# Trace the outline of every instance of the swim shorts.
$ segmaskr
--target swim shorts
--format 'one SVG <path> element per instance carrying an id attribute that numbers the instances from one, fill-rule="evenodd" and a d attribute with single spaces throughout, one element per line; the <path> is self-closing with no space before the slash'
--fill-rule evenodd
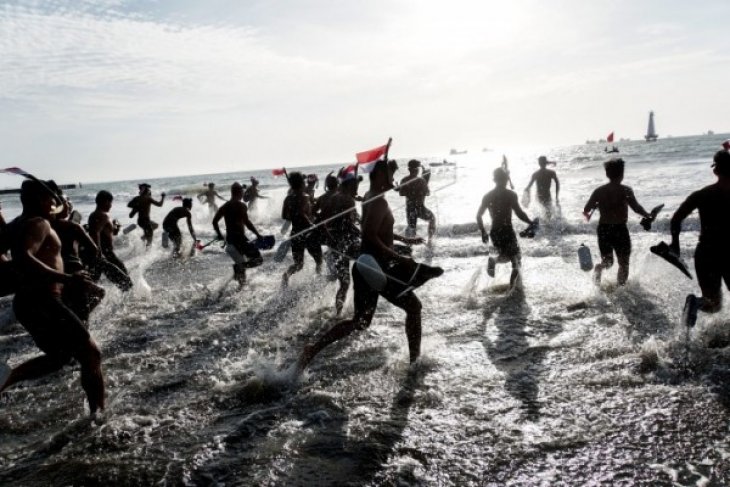
<path id="1" fill-rule="evenodd" d="M 614 251 L 618 258 L 629 258 L 631 253 L 631 241 L 628 229 L 625 224 L 599 224 L 597 230 L 599 250 L 602 258 L 611 258 Z"/>

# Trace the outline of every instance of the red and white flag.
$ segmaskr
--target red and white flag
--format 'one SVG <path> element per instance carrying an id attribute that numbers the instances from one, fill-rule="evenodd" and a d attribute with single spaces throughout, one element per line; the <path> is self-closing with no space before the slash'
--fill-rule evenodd
<path id="1" fill-rule="evenodd" d="M 29 176 L 29 173 L 17 167 L 9 167 L 11 168 L 0 169 L 0 173 L 4 173 L 13 174 L 24 176 Z"/>
<path id="2" fill-rule="evenodd" d="M 614 141 L 614 132 L 612 132 L 608 135 L 607 140 L 608 143 L 613 143 Z"/>
<path id="3" fill-rule="evenodd" d="M 286 174 L 286 169 L 284 168 L 275 168 L 277 169 L 272 169 L 272 175 L 275 176 L 281 176 Z"/>
<path id="4" fill-rule="evenodd" d="M 367 151 L 361 152 L 356 154 L 356 158 L 358 170 L 363 173 L 370 173 L 373 169 L 376 163 L 382 158 L 386 157 L 390 146 L 390 141 L 386 144 Z M 355 166 L 349 166 L 345 172 L 349 172 L 351 167 L 353 171 Z"/>

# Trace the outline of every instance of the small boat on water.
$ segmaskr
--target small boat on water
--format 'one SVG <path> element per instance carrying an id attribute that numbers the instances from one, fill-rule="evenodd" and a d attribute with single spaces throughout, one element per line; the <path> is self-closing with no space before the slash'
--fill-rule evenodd
<path id="1" fill-rule="evenodd" d="M 648 142 L 653 142 L 658 139 L 658 135 L 656 134 L 654 120 L 654 112 L 650 111 L 649 115 L 649 119 L 647 133 L 645 136 L 645 140 Z"/>
<path id="2" fill-rule="evenodd" d="M 429 163 L 430 168 L 431 167 L 451 167 L 456 166 L 456 162 L 450 162 L 446 160 L 441 161 L 443 162 L 435 162 Z"/>
<path id="3" fill-rule="evenodd" d="M 468 151 L 466 150 L 459 151 L 459 150 L 452 148 L 450 151 L 450 155 L 462 155 L 467 154 Z"/>

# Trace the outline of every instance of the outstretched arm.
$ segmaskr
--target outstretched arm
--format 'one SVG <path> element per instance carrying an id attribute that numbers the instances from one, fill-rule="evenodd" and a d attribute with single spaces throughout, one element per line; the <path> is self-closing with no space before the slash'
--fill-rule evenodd
<path id="1" fill-rule="evenodd" d="M 528 191 L 532 188 L 531 187 L 536 180 L 536 173 L 534 173 L 531 178 L 525 190 Z"/>
<path id="2" fill-rule="evenodd" d="M 680 206 L 675 212 L 671 219 L 670 225 L 672 240 L 670 248 L 678 254 L 679 252 L 679 234 L 681 233 L 682 221 L 686 218 L 698 207 L 696 193 L 692 193 Z"/>
<path id="3" fill-rule="evenodd" d="M 215 192 L 215 197 L 216 197 L 224 201 L 225 201 L 227 200 L 223 197 L 217 192 Z"/>
<path id="4" fill-rule="evenodd" d="M 155 199 L 151 199 L 151 203 L 155 205 L 156 206 L 160 207 L 163 205 L 165 197 L 166 196 L 165 193 L 161 193 L 161 199 L 158 201 L 153 200 Z"/>

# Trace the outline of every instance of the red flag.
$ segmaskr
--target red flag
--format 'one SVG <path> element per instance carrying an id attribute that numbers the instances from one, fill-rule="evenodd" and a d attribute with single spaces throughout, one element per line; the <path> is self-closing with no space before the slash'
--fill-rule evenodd
<path id="1" fill-rule="evenodd" d="M 286 170 L 287 169 L 283 168 L 272 169 L 272 175 L 275 176 L 281 176 L 286 174 Z"/>
<path id="2" fill-rule="evenodd" d="M 607 140 L 608 143 L 613 143 L 614 139 L 614 132 L 612 132 L 608 135 Z"/>
<path id="3" fill-rule="evenodd" d="M 356 154 L 356 159 L 359 164 L 364 164 L 377 161 L 386 154 L 389 146 L 388 144 L 366 151 L 362 152 Z"/>
<path id="4" fill-rule="evenodd" d="M 354 172 L 357 168 L 357 165 L 355 164 L 351 164 L 344 168 L 342 172 L 345 174 Z"/>

